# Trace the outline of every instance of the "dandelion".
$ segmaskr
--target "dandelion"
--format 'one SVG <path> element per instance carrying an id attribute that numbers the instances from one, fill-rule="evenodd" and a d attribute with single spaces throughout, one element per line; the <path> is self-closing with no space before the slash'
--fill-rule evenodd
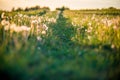
<path id="1" fill-rule="evenodd" d="M 43 24 L 43 27 L 47 32 L 48 28 L 46 25 L 47 24 Z"/>
<path id="2" fill-rule="evenodd" d="M 18 16 L 21 17 L 24 15 L 19 13 Z"/>
<path id="3" fill-rule="evenodd" d="M 3 19 L 6 18 L 4 11 L 1 15 L 2 20 Z"/>
<path id="4" fill-rule="evenodd" d="M 93 23 L 89 22 L 88 25 L 91 26 L 92 24 Z"/>
<path id="5" fill-rule="evenodd" d="M 91 38 L 92 37 L 88 35 L 88 39 L 90 40 Z"/>
<path id="6" fill-rule="evenodd" d="M 81 26 L 81 28 L 84 28 L 84 26 Z"/>
<path id="7" fill-rule="evenodd" d="M 95 14 L 93 14 L 91 19 L 94 20 L 95 18 Z"/>
<path id="8" fill-rule="evenodd" d="M 2 19 L 1 23 L 3 26 L 11 24 L 8 22 L 10 21 L 3 20 Z"/>
<path id="9" fill-rule="evenodd" d="M 115 29 L 116 31 L 117 28 L 116 24 L 115 26 L 114 24 L 113 29 Z"/>
<path id="10" fill-rule="evenodd" d="M 90 30 L 94 29 L 92 28 L 94 27 L 89 27 Z"/>
<path id="11" fill-rule="evenodd" d="M 7 26 L 4 26 L 4 29 L 5 31 L 9 30 L 9 25 L 5 25 Z"/>
<path id="12" fill-rule="evenodd" d="M 42 34 L 46 34 L 46 30 L 45 32 L 43 29 Z"/>
<path id="13" fill-rule="evenodd" d="M 92 30 L 90 29 L 88 29 L 87 32 L 88 33 L 92 32 Z"/>
<path id="14" fill-rule="evenodd" d="M 39 24 L 40 23 L 42 22 L 40 16 L 38 19 Z"/>
<path id="15" fill-rule="evenodd" d="M 114 43 L 113 45 L 112 43 L 111 48 L 114 49 L 115 47 Z"/>
<path id="16" fill-rule="evenodd" d="M 37 36 L 37 40 L 40 41 L 42 41 L 42 38 L 39 36 Z"/>
<path id="17" fill-rule="evenodd" d="M 96 30 L 95 34 L 97 35 L 98 33 Z"/>
<path id="18" fill-rule="evenodd" d="M 28 18 L 28 16 L 27 15 L 23 15 L 24 18 Z"/>
<path id="19" fill-rule="evenodd" d="M 112 25 L 112 21 L 110 19 L 109 21 L 108 19 L 107 24 L 108 27 Z"/>
<path id="20" fill-rule="evenodd" d="M 85 29 L 85 33 L 86 32 L 89 30 Z"/>
<path id="21" fill-rule="evenodd" d="M 32 24 L 37 23 L 39 22 L 36 20 L 32 20 L 31 22 Z"/>

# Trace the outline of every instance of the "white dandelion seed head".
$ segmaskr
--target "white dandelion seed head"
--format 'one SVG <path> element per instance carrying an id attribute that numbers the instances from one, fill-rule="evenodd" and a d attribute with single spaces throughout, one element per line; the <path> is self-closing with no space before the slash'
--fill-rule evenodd
<path id="1" fill-rule="evenodd" d="M 10 21 L 3 20 L 2 19 L 1 23 L 3 26 L 11 24 L 8 22 Z"/>
<path id="2" fill-rule="evenodd" d="M 114 43 L 113 45 L 112 43 L 111 48 L 114 49 L 115 47 Z"/>
<path id="3" fill-rule="evenodd" d="M 4 12 L 1 14 L 1 18 L 5 18 L 5 13 Z"/>
<path id="4" fill-rule="evenodd" d="M 37 36 L 37 40 L 40 41 L 42 41 L 42 38 L 39 36 Z"/>
<path id="5" fill-rule="evenodd" d="M 46 33 L 45 29 L 43 32 L 42 30 L 42 34 L 45 35 Z"/>

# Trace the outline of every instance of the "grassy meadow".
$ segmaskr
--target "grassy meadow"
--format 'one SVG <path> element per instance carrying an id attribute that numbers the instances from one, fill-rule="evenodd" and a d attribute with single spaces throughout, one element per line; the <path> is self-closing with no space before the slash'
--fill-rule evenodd
<path id="1" fill-rule="evenodd" d="M 60 10 L 50 11 L 41 10 L 21 11 L 11 11 L 13 12 L 0 11 L 0 16 L 1 14 L 0 21 L 0 73 L 2 80 L 10 80 L 8 79 L 17 80 L 118 80 L 120 72 L 120 10 L 118 9 L 91 10 L 65 10 L 61 8 Z"/>

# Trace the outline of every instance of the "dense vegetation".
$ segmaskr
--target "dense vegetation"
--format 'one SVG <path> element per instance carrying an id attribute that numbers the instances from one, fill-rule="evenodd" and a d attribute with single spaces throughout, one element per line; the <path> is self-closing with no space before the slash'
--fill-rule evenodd
<path id="1" fill-rule="evenodd" d="M 71 10 L 62 8 L 55 11 L 35 10 L 23 11 L 5 12 L 5 19 L 1 15 L 0 22 L 1 22 L 0 27 L 0 73 L 3 79 L 24 80 L 82 80 L 107 80 L 112 79 L 116 80 L 119 79 L 120 69 L 120 32 L 120 10 L 111 8 L 106 10 L 107 9 L 101 10 Z M 28 27 L 23 30 L 19 31 L 20 27 L 24 25 Z M 0 15 L 4 14 L 1 10 Z M 45 24 L 48 28 L 44 29 Z M 32 23 L 33 27 L 30 27 Z M 4 24 L 3 22 L 4 19 Z"/>

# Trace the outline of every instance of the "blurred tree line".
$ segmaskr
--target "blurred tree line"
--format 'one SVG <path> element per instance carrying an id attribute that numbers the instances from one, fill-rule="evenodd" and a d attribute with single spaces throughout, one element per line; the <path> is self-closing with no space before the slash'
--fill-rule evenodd
<path id="1" fill-rule="evenodd" d="M 24 9 L 19 7 L 16 9 L 13 7 L 11 11 L 26 11 L 39 10 L 45 10 L 49 11 L 51 9 L 48 7 L 41 7 L 37 5 L 32 7 L 27 7 Z"/>
<path id="2" fill-rule="evenodd" d="M 11 11 L 28 11 L 37 10 L 41 10 L 50 11 L 50 8 L 48 7 L 41 7 L 37 5 L 32 7 L 27 7 L 24 9 L 19 7 L 16 9 L 13 7 Z M 112 7 L 104 8 L 98 9 L 100 8 L 94 9 L 79 9 L 82 11 L 94 11 L 98 10 L 96 11 L 101 10 L 120 10 L 120 9 L 118 9 L 114 7 L 110 6 Z M 65 10 L 70 10 L 70 8 L 62 6 L 64 7 L 61 7 Z M 56 10 L 60 10 L 62 8 L 56 8 Z"/>

